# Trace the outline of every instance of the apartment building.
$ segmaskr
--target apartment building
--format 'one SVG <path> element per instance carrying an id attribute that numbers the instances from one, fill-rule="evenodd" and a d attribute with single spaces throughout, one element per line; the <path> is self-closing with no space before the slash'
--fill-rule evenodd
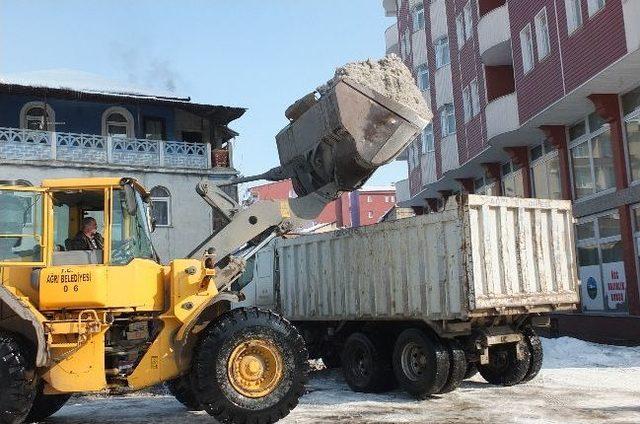
<path id="1" fill-rule="evenodd" d="M 582 287 L 582 312 L 596 316 L 640 316 L 638 265 L 640 229 L 640 0 L 383 0 L 385 15 L 396 17 L 396 23 L 386 32 L 387 52 L 397 51 L 413 72 L 434 112 L 434 121 L 408 149 L 408 195 L 398 200 L 420 213 L 437 210 L 447 196 L 460 192 L 573 200 L 577 220 L 576 243 Z"/>

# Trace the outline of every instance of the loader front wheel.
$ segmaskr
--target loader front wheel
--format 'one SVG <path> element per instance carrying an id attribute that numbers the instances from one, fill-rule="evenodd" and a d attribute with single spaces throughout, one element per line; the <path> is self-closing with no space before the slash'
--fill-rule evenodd
<path id="1" fill-rule="evenodd" d="M 272 423 L 286 416 L 297 404 L 303 393 L 308 374 L 308 355 L 302 338 L 294 326 L 277 314 L 253 308 L 228 311 L 206 330 L 195 352 L 192 369 L 192 382 L 195 395 L 204 409 L 222 423 Z"/>
<path id="2" fill-rule="evenodd" d="M 24 422 L 27 423 L 36 423 L 46 419 L 60 410 L 71 397 L 71 394 L 61 394 L 49 395 L 44 393 L 44 381 L 40 380 L 37 386 L 36 394 L 31 409 Z"/>
<path id="3" fill-rule="evenodd" d="M 480 374 L 488 383 L 496 385 L 511 386 L 522 382 L 529 370 L 531 363 L 531 353 L 525 340 L 522 340 L 517 343 L 513 343 L 494 346 L 489 349 L 489 363 L 484 365 L 478 365 L 478 369 Z"/>
<path id="4" fill-rule="evenodd" d="M 165 383 L 167 388 L 172 395 L 189 410 L 195 411 L 199 411 L 203 409 L 197 399 L 192 387 L 191 380 L 188 374 Z"/>
<path id="5" fill-rule="evenodd" d="M 36 391 L 34 380 L 34 370 L 27 350 L 22 342 L 17 337 L 5 332 L 0 332 L 0 382 L 2 382 L 2 389 L 0 389 L 0 423 L 5 424 L 22 423 L 28 414 L 32 407 Z"/>

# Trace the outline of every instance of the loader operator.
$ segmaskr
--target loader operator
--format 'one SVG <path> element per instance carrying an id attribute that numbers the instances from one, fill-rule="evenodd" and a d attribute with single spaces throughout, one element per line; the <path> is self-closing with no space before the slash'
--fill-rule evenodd
<path id="1" fill-rule="evenodd" d="M 67 239 L 66 244 L 67 250 L 102 250 L 104 243 L 102 236 L 97 231 L 97 223 L 95 219 L 91 217 L 85 217 L 82 221 L 81 229 L 73 239 Z"/>

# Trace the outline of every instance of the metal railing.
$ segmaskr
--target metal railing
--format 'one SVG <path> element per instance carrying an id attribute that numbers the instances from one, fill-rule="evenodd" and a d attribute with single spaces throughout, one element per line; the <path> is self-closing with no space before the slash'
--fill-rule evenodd
<path id="1" fill-rule="evenodd" d="M 0 127 L 0 159 L 37 160 L 54 160 L 89 163 L 103 163 L 147 167 L 163 167 L 200 169 L 212 167 L 211 145 L 207 143 L 193 143 L 178 141 L 139 139 L 61 132 L 56 132 Z"/>

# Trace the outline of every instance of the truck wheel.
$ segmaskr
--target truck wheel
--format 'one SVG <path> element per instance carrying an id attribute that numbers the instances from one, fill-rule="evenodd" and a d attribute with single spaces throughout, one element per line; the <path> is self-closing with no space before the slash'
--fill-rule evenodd
<path id="1" fill-rule="evenodd" d="M 0 332 L 0 382 L 2 382 L 2 390 L 0 390 L 0 424 L 11 424 L 23 422 L 32 407 L 36 393 L 34 379 L 34 371 L 27 351 L 18 338 L 6 332 Z"/>
<path id="2" fill-rule="evenodd" d="M 419 399 L 425 399 L 431 395 L 440 391 L 446 385 L 450 367 L 450 361 L 448 351 L 437 338 L 432 338 L 419 329 L 407 329 L 401 333 L 396 342 L 393 354 L 393 369 L 400 386 L 408 393 Z"/>
<path id="3" fill-rule="evenodd" d="M 272 423 L 286 416 L 297 404 L 303 393 L 309 370 L 308 355 L 304 341 L 294 326 L 277 314 L 255 308 L 240 308 L 224 313 L 207 329 L 194 353 L 192 368 L 192 383 L 197 399 L 206 411 L 222 423 Z"/>
<path id="4" fill-rule="evenodd" d="M 467 366 L 465 374 L 464 379 L 465 380 L 469 379 L 475 376 L 478 372 L 477 364 L 473 362 L 467 362 Z"/>
<path id="5" fill-rule="evenodd" d="M 71 397 L 71 394 L 58 394 L 52 395 L 44 394 L 44 381 L 40 380 L 38 384 L 34 400 L 31 408 L 24 422 L 29 423 L 36 423 L 46 419 L 60 410 Z"/>
<path id="6" fill-rule="evenodd" d="M 517 343 L 499 345 L 489 348 L 489 364 L 484 365 L 480 364 L 478 366 L 479 373 L 488 382 L 496 385 L 511 386 L 522 382 L 530 367 L 531 361 L 531 354 L 525 340 L 522 340 Z M 518 351 L 520 351 L 521 357 L 518 359 Z"/>
<path id="7" fill-rule="evenodd" d="M 532 327 L 526 327 L 523 331 L 523 333 L 531 355 L 531 362 L 528 370 L 522 381 L 523 383 L 530 381 L 538 375 L 542 367 L 543 361 L 543 350 L 541 340 Z"/>
<path id="8" fill-rule="evenodd" d="M 187 374 L 165 383 L 166 387 L 173 396 L 189 410 L 196 411 L 204 410 L 198 401 L 192 387 L 189 374 Z"/>
<path id="9" fill-rule="evenodd" d="M 385 348 L 376 337 L 372 337 L 362 333 L 358 332 L 350 335 L 343 347 L 341 358 L 343 375 L 347 383 L 352 390 L 357 392 L 372 393 L 379 393 L 391 390 L 395 384 L 395 380 L 392 369 L 389 349 Z"/>
<path id="10" fill-rule="evenodd" d="M 467 362 L 465 353 L 458 342 L 453 339 L 447 339 L 443 341 L 449 354 L 450 362 L 450 366 L 447 380 L 444 386 L 437 392 L 441 394 L 452 392 L 459 387 L 464 379 L 467 369 Z"/>

